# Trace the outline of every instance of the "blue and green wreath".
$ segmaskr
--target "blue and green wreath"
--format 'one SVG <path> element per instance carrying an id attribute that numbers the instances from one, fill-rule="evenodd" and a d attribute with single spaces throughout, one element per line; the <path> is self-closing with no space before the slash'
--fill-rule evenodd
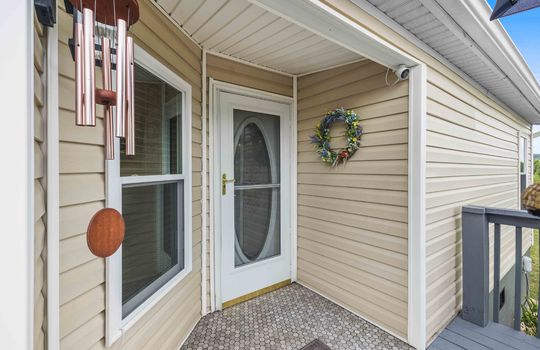
<path id="1" fill-rule="evenodd" d="M 318 123 L 315 129 L 315 135 L 311 136 L 311 141 L 315 146 L 316 150 L 323 162 L 333 167 L 344 163 L 353 156 L 360 146 L 360 139 L 363 132 L 362 128 L 359 124 L 359 117 L 354 111 L 341 108 L 327 112 L 325 116 L 320 123 Z M 330 127 L 337 121 L 343 121 L 346 125 L 346 130 L 345 135 L 347 139 L 347 144 L 346 148 L 337 150 L 331 147 Z"/>

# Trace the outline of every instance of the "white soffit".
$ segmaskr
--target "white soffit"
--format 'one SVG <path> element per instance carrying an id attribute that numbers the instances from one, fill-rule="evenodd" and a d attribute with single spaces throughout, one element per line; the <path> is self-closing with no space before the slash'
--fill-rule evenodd
<path id="1" fill-rule="evenodd" d="M 401 26 L 475 81 L 496 98 L 531 123 L 540 123 L 540 89 L 536 80 L 523 60 L 517 49 L 500 24 L 496 22 L 489 23 L 489 5 L 483 0 L 476 0 L 476 6 L 469 5 L 474 1 L 464 0 L 441 1 L 437 0 L 366 0 L 383 14 Z M 363 0 L 352 0 L 358 5 Z"/>
<path id="2" fill-rule="evenodd" d="M 216 52 L 258 65 L 291 74 L 303 74 L 362 59 L 362 56 L 264 9 L 245 0 L 157 0 L 156 3 L 197 43 L 211 52 Z"/>

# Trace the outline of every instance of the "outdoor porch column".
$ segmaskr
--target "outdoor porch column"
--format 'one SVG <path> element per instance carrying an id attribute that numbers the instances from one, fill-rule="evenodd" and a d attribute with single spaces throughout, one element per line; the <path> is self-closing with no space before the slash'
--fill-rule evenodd
<path id="1" fill-rule="evenodd" d="M 0 41 L 0 104 L 1 108 L 0 145 L 1 172 L 0 179 L 0 275 L 2 279 L 0 293 L 0 340 L 3 349 L 18 350 L 31 349 L 33 344 L 33 224 L 33 113 L 34 109 L 33 88 L 33 1 L 9 1 L 0 12 Z"/>

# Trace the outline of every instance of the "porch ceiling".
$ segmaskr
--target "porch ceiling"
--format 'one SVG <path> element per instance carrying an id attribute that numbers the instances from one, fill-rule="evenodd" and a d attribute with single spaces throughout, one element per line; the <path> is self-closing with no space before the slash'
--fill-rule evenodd
<path id="1" fill-rule="evenodd" d="M 363 57 L 318 35 L 245 0 L 156 0 L 158 5 L 200 45 L 211 51 L 223 54 L 258 65 L 293 74 L 303 74 L 362 59 Z"/>

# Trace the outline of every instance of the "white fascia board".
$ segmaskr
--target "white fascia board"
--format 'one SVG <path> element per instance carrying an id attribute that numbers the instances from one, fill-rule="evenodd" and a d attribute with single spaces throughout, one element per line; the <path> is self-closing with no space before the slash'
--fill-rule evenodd
<path id="1" fill-rule="evenodd" d="M 437 2 L 451 18 L 466 34 L 463 38 L 469 37 L 469 44 L 474 45 L 477 50 L 484 53 L 497 67 L 501 72 L 516 88 L 526 99 L 531 106 L 531 115 L 521 115 L 532 123 L 540 123 L 540 87 L 527 64 L 499 21 L 488 21 L 492 10 L 485 1 L 469 0 L 450 1 L 432 0 Z M 446 20 L 438 18 L 446 25 L 453 25 Z"/>
<path id="2" fill-rule="evenodd" d="M 481 49 L 471 43 L 471 37 L 461 27 L 445 10 L 437 1 L 429 0 L 417 0 L 445 26 L 447 30 L 451 32 L 459 40 L 467 45 L 468 48 L 488 67 L 496 74 L 499 79 L 504 79 L 505 75 L 493 61 L 481 51 Z"/>
<path id="3" fill-rule="evenodd" d="M 467 74 L 446 58 L 436 51 L 430 46 L 421 40 L 372 4 L 364 0 L 350 0 L 357 6 L 381 22 L 419 48 L 429 55 L 436 59 L 463 79 L 485 95 L 500 105 L 508 110 L 516 110 L 512 108 L 507 104 L 500 100 L 497 96 L 473 79 Z M 431 0 L 419 0 L 433 15 L 442 22 L 440 18 L 449 18 L 448 14 L 436 3 Z M 456 23 L 450 28 L 447 19 L 446 28 L 463 39 L 471 40 L 467 37 L 464 32 Z M 494 63 L 490 61 L 491 63 L 490 67 L 496 69 L 495 73 L 499 72 L 499 77 L 502 79 L 507 78 Z M 528 103 L 523 95 L 524 103 L 528 104 L 530 113 L 534 115 L 535 111 L 532 104 Z M 532 123 L 536 123 L 533 118 L 528 118 Z M 521 93 L 516 88 L 516 93 Z M 480 52 L 477 48 L 475 52 Z M 469 48 L 472 45 L 468 44 Z"/>
<path id="4" fill-rule="evenodd" d="M 383 23 L 391 29 L 422 50 L 437 60 L 479 91 L 503 107 L 509 110 L 514 110 L 503 102 L 495 95 L 468 75 L 442 55 L 417 37 L 372 4 L 364 0 L 350 0 L 356 5 L 367 13 Z M 432 0 L 419 0 L 423 3 Z M 433 5 L 437 7 L 442 10 L 437 4 Z"/>
<path id="5" fill-rule="evenodd" d="M 299 1 L 281 0 L 247 0 L 253 3 L 314 33 L 349 50 L 378 63 L 395 69 L 401 64 L 408 66 L 414 66 L 419 63 L 416 59 L 395 47 L 330 7 L 317 0 L 303 0 Z"/>

